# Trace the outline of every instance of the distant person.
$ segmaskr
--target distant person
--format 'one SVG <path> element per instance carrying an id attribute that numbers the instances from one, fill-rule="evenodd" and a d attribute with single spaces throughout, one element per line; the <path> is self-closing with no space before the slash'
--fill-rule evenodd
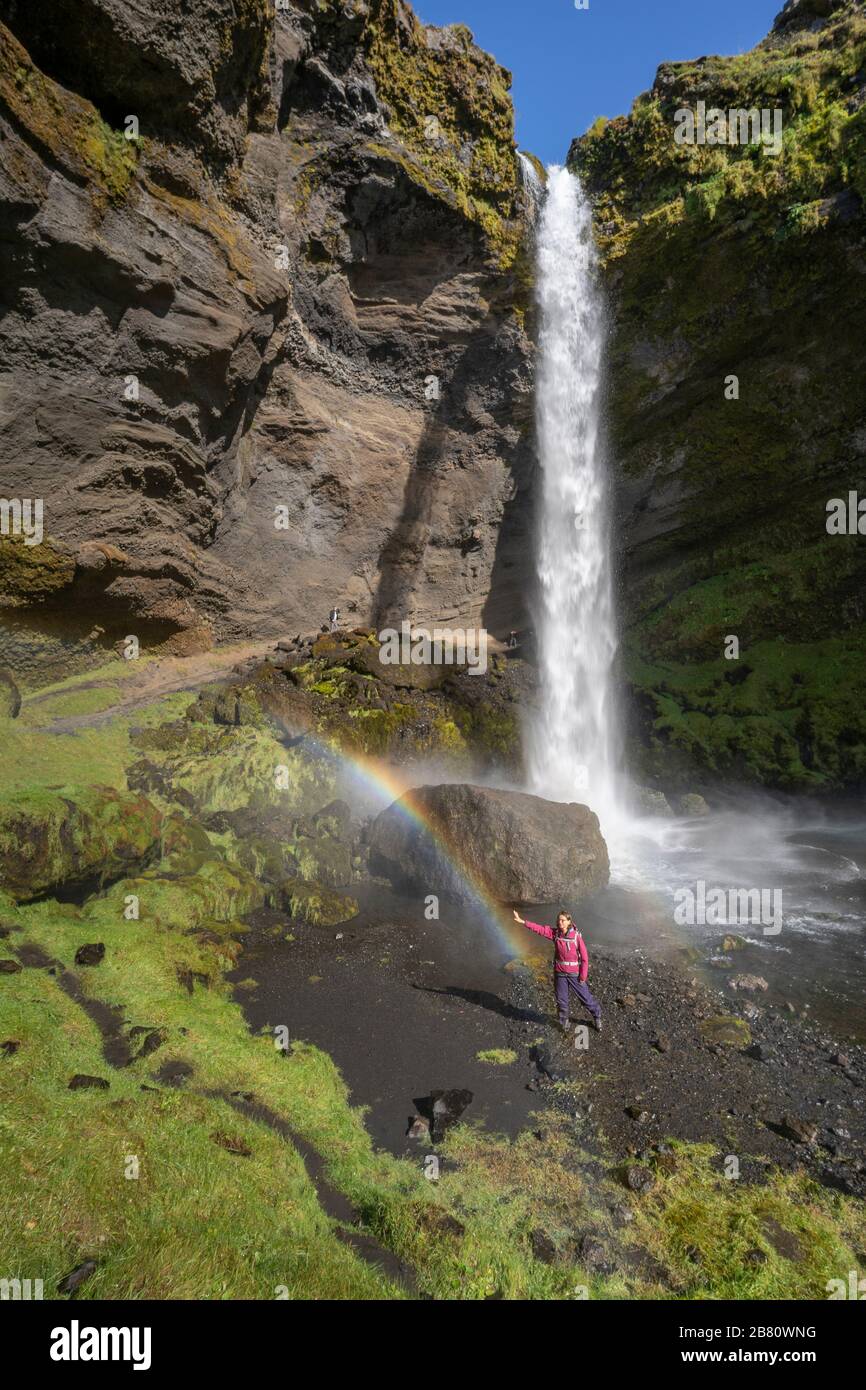
<path id="1" fill-rule="evenodd" d="M 330 632 L 336 632 L 338 629 L 340 621 L 340 614 L 338 608 L 334 607 L 329 614 Z"/>
<path id="2" fill-rule="evenodd" d="M 560 1027 L 566 1032 L 569 1028 L 569 1011 L 570 993 L 574 994 L 592 1016 L 596 1031 L 602 1032 L 600 1005 L 586 985 L 589 963 L 587 950 L 582 936 L 574 924 L 570 915 L 563 910 L 558 913 L 556 927 L 537 924 L 524 919 L 514 910 L 513 914 L 515 921 L 529 930 L 554 941 L 554 986 Z"/>
<path id="3" fill-rule="evenodd" d="M 511 630 L 508 641 L 508 645 L 509 649 L 515 649 L 518 645 L 518 635 L 515 630 Z"/>

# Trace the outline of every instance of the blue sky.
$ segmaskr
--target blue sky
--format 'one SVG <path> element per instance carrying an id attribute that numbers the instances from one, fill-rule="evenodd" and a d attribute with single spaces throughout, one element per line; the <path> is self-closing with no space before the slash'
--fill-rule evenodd
<path id="1" fill-rule="evenodd" d="M 717 53 L 731 54 L 747 50 L 767 34 L 784 0 L 589 0 L 589 10 L 576 11 L 573 0 L 412 0 L 415 11 L 429 24 L 465 23 L 473 31 L 477 43 L 512 71 L 518 143 L 548 163 L 563 161 L 571 139 L 584 131 L 596 117 L 627 113 L 635 96 L 651 86 L 658 63 Z"/>

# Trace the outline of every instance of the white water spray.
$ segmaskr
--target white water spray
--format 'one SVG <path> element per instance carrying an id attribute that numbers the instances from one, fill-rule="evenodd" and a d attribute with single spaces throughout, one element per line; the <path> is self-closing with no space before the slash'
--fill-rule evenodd
<path id="1" fill-rule="evenodd" d="M 542 477 L 537 552 L 538 591 L 536 629 L 541 685 L 540 709 L 529 731 L 529 766 L 532 789 L 552 800 L 586 802 L 597 812 L 605 838 L 618 837 L 621 821 L 616 770 L 618 744 L 613 707 L 611 671 L 616 645 L 610 562 L 608 482 L 598 429 L 603 341 L 603 308 L 597 281 L 590 209 L 578 180 L 563 168 L 551 168 L 537 229 L 537 292 L 540 315 L 536 397 L 538 451 Z"/>

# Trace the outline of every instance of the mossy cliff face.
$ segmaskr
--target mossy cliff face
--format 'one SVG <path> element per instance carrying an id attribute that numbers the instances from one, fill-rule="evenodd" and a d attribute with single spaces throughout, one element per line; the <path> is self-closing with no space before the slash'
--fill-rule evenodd
<path id="1" fill-rule="evenodd" d="M 310 631 L 337 605 L 356 621 L 483 619 L 503 633 L 519 622 L 529 547 L 531 380 L 520 245 L 524 223 L 507 74 L 460 29 L 428 29 L 398 0 L 296 0 L 277 9 L 267 0 L 190 0 L 181 14 L 166 0 L 145 0 L 132 12 L 119 0 L 63 1 L 49 9 L 0 0 L 0 176 L 5 206 L 0 271 L 5 342 L 2 496 L 44 500 L 44 541 L 30 550 L 0 538 L 0 659 L 14 671 L 49 668 L 55 676 L 133 633 L 145 649 L 195 652 L 216 641 Z"/>
<path id="2" fill-rule="evenodd" d="M 709 779 L 735 777 L 783 788 L 823 791 L 863 785 L 866 769 L 866 536 L 827 534 L 827 502 L 866 487 L 863 385 L 866 374 L 866 164 L 866 6 L 802 0 L 786 6 L 768 39 L 746 55 L 663 65 L 628 117 L 599 122 L 571 147 L 569 158 L 593 197 L 597 232 L 611 304 L 610 433 L 617 480 L 622 600 L 635 753 L 649 773 L 683 784 L 696 763 Z M 781 151 L 775 154 L 757 144 L 677 144 L 676 112 L 709 108 L 782 110 Z M 739 639 L 739 658 L 725 659 L 727 637 Z"/>

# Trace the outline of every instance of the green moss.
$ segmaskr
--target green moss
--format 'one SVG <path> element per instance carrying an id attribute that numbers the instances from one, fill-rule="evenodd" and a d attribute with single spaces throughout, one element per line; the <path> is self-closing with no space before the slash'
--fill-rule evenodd
<path id="1" fill-rule="evenodd" d="M 335 775 L 333 765 L 323 752 L 299 746 L 285 748 L 270 730 L 251 726 L 220 726 L 183 720 L 139 734 L 134 741 L 144 756 L 129 770 L 133 784 L 145 789 L 163 804 L 170 805 L 180 797 L 185 804 L 190 798 L 200 813 L 233 810 L 243 806 L 278 806 L 293 814 L 306 814 L 317 810 L 335 796 Z"/>
<path id="2" fill-rule="evenodd" d="M 747 213 L 758 220 L 765 238 L 784 228 L 791 208 L 831 196 L 847 187 L 862 188 L 864 116 L 848 100 L 866 56 L 866 21 L 848 6 L 830 19 L 814 43 L 804 43 L 802 32 L 774 38 L 741 55 L 662 65 L 652 92 L 635 105 L 630 116 L 596 124 L 572 146 L 569 157 L 596 197 L 602 251 L 611 260 L 622 257 L 646 220 L 667 205 L 688 218 L 733 223 Z M 782 153 L 774 156 L 758 144 L 676 145 L 674 115 L 681 108 L 694 109 L 698 99 L 723 110 L 782 109 Z"/>
<path id="3" fill-rule="evenodd" d="M 486 761 L 497 766 L 516 768 L 520 766 L 522 754 L 521 728 L 518 714 L 511 709 L 506 709 L 484 701 L 470 707 L 457 707 L 454 716 L 464 741 Z"/>
<path id="4" fill-rule="evenodd" d="M 88 786 L 24 791 L 7 800 L 0 809 L 0 882 L 7 893 L 18 899 L 29 899 L 58 888 L 70 889 L 96 878 L 108 879 L 148 861 L 158 848 L 161 820 L 159 811 L 143 797 L 117 791 L 111 787 Z"/>
<path id="5" fill-rule="evenodd" d="M 291 853 L 299 878 L 332 888 L 338 888 L 350 882 L 353 876 L 352 858 L 350 848 L 341 842 L 325 838 L 319 839 L 301 837 L 292 844 Z"/>
<path id="6" fill-rule="evenodd" d="M 412 154 L 403 166 L 413 179 L 424 184 L 436 197 L 447 191 L 463 214 L 482 228 L 501 266 L 512 262 L 521 235 L 517 220 L 519 187 L 510 90 L 511 75 L 475 46 L 470 31 L 460 24 L 429 32 L 400 0 L 373 0 L 363 36 L 364 49 L 380 96 L 389 109 L 389 127 Z M 383 149 L 383 153 L 393 159 L 393 151 Z"/>
<path id="7" fill-rule="evenodd" d="M 126 921 L 127 899 L 133 894 L 138 900 L 139 920 L 149 925 L 186 931 L 213 922 L 237 922 L 266 902 L 266 892 L 254 878 L 243 870 L 215 859 L 208 859 L 193 873 L 168 875 L 162 865 L 143 875 L 122 879 L 100 897 L 90 899 L 82 914 L 82 919 L 95 924 Z"/>
<path id="8" fill-rule="evenodd" d="M 717 1044 L 742 1048 L 748 1046 L 751 1040 L 751 1034 L 748 1024 L 743 1020 L 733 1016 L 721 1015 L 703 1021 L 700 1025 L 700 1032 L 707 1041 Z"/>
<path id="9" fill-rule="evenodd" d="M 63 550 L 49 537 L 36 546 L 27 545 L 23 536 L 0 536 L 0 606 L 12 607 L 44 601 L 72 583 L 75 567 L 74 558 Z"/>
<path id="10" fill-rule="evenodd" d="M 0 48 L 0 99 L 26 131 L 62 165 L 86 181 L 97 207 L 108 202 L 120 202 L 126 197 L 135 174 L 138 155 L 137 142 L 127 140 L 123 134 L 108 127 L 92 104 L 43 75 L 17 40 L 4 26 L 0 26 L 3 38 Z"/>
<path id="11" fill-rule="evenodd" d="M 292 917 L 315 926 L 335 926 L 350 920 L 358 914 L 359 908 L 357 901 L 350 896 L 334 892 L 316 883 L 310 883 L 298 878 L 286 881 L 282 889 L 285 906 Z"/>

